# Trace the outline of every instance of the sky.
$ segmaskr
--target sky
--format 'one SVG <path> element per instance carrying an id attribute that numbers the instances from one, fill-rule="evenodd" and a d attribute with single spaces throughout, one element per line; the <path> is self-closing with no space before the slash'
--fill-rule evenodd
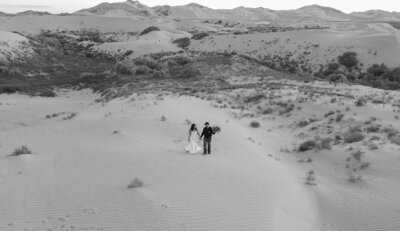
<path id="1" fill-rule="evenodd" d="M 215 9 L 231 9 L 239 6 L 254 7 L 263 7 L 275 10 L 280 10 L 295 9 L 303 6 L 315 4 L 332 7 L 347 13 L 358 11 L 364 11 L 374 9 L 379 9 L 389 11 L 395 11 L 400 12 L 400 4 L 398 0 L 380 0 L 376 1 L 350 0 L 245 0 L 247 1 L 241 0 L 140 0 L 141 3 L 149 6 L 164 5 L 184 5 L 193 2 Z M 53 13 L 59 13 L 66 12 L 71 13 L 84 8 L 89 8 L 103 2 L 121 2 L 126 0 L 0 0 L 0 11 L 8 13 L 14 13 L 27 10 L 46 11 Z"/>

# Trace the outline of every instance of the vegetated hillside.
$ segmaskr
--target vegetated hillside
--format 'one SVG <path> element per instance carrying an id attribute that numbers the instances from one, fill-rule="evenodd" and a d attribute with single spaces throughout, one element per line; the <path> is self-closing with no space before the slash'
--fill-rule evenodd
<path id="1" fill-rule="evenodd" d="M 352 12 L 350 15 L 357 19 L 363 20 L 380 21 L 400 21 L 400 13 L 398 12 L 391 12 L 380 10 L 367 10 L 369 11 L 361 12 Z"/>

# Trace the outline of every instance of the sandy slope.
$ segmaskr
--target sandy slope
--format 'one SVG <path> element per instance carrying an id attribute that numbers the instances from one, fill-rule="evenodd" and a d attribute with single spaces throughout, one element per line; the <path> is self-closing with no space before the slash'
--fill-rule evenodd
<path id="1" fill-rule="evenodd" d="M 33 52 L 31 48 L 29 47 L 28 43 L 28 39 L 18 34 L 10 32 L 2 31 L 0 29 L 0 61 L 5 61 L 14 59 L 20 57 L 27 56 Z"/>
<path id="2" fill-rule="evenodd" d="M 118 99 L 105 104 L 92 102 L 97 97 L 88 91 L 61 93 L 61 97 L 51 99 L 12 95 L 0 95 L 0 154 L 0 230 L 197 230 L 364 230 L 394 230 L 399 227 L 398 216 L 400 202 L 396 192 L 400 189 L 398 154 L 387 148 L 374 152 L 368 152 L 366 158 L 373 164 L 365 173 L 366 181 L 361 184 L 350 184 L 345 180 L 344 165 L 346 155 L 343 147 L 316 153 L 284 153 L 280 148 L 289 146 L 298 139 L 288 125 L 302 116 L 324 113 L 327 109 L 344 106 L 340 104 L 331 107 L 326 103 L 328 96 L 314 102 L 305 102 L 299 115 L 262 121 L 262 129 L 249 128 L 250 119 L 233 119 L 230 110 L 211 107 L 209 102 L 187 97 L 166 96 L 162 99 L 153 95 L 132 96 L 127 99 Z M 188 126 L 185 119 L 196 122 L 201 128 L 204 121 L 220 125 L 224 131 L 214 137 L 212 156 L 187 155 L 183 150 L 186 143 Z M 392 108 L 355 108 L 359 116 L 388 115 Z M 20 144 L 26 144 L 35 154 L 19 157 L 6 157 Z M 317 171 L 317 186 L 308 186 L 304 184 L 305 171 L 310 169 Z M 47 119 L 46 115 L 59 112 L 78 112 L 77 116 L 69 120 L 62 120 L 63 115 Z M 136 189 L 126 189 L 128 183 L 135 177 L 140 178 L 146 186 Z M 306 166 L 296 162 L 303 155 L 311 155 L 314 161 Z M 355 94 L 375 94 L 367 88 L 352 88 Z M 337 91 L 351 91 L 340 86 Z M 371 114 L 365 115 L 361 110 L 369 110 Z M 163 114 L 167 120 L 160 121 Z"/>
<path id="3" fill-rule="evenodd" d="M 222 52 L 226 51 L 230 52 L 234 51 L 263 59 L 262 58 L 269 55 L 273 57 L 274 55 L 283 56 L 289 55 L 291 59 L 304 61 L 311 64 L 315 71 L 319 69 L 320 64 L 325 64 L 334 60 L 340 55 L 347 51 L 353 51 L 357 52 L 360 62 L 367 66 L 377 63 L 384 63 L 391 67 L 396 67 L 400 65 L 400 44 L 398 38 L 398 31 L 386 24 L 374 24 L 366 25 L 362 23 L 340 23 L 332 25 L 332 29 L 325 31 L 300 31 L 259 34 L 239 35 L 229 35 L 211 36 L 204 39 L 192 42 L 191 49 L 203 51 L 218 51 Z"/>
<path id="4" fill-rule="evenodd" d="M 183 98 L 168 98 L 157 106 L 149 105 L 154 100 L 134 101 L 116 101 L 104 106 L 92 103 L 93 97 L 81 93 L 55 99 L 28 98 L 24 96 L 2 96 L 1 168 L 0 187 L 1 200 L 0 225 L 1 230 L 42 230 L 46 229 L 57 230 L 91 230 L 263 230 L 267 228 L 275 230 L 292 230 L 295 226 L 309 231 L 315 223 L 315 204 L 306 187 L 283 164 L 268 157 L 259 146 L 245 141 L 252 131 L 241 124 L 233 121 L 226 124 L 227 114 L 211 108 L 204 102 Z M 190 156 L 183 152 L 187 126 L 184 122 L 186 117 L 201 123 L 206 120 L 223 125 L 224 135 L 215 136 L 214 154 L 210 156 Z M 34 155 L 14 158 L 6 157 L 19 144 L 26 144 L 34 151 Z M 44 119 L 44 115 L 63 111 L 80 112 L 75 119 L 65 121 L 59 118 Z M 132 190 L 125 189 L 127 185 L 135 176 L 145 181 L 145 187 Z M 167 122 L 161 122 L 160 117 L 164 114 L 167 118 Z M 311 208 L 304 213 L 303 207 Z"/>
<path id="5" fill-rule="evenodd" d="M 107 53 L 111 55 L 119 54 L 123 54 L 130 49 L 133 53 L 128 57 L 135 58 L 152 53 L 169 52 L 177 52 L 181 50 L 172 42 L 176 39 L 182 37 L 191 37 L 186 33 L 182 32 L 179 34 L 174 34 L 169 32 L 163 31 L 154 31 L 142 36 L 138 36 L 134 38 L 130 38 L 127 42 L 121 42 L 105 43 L 98 45 L 96 45 L 92 48 L 96 51 L 99 51 L 103 53 Z"/>

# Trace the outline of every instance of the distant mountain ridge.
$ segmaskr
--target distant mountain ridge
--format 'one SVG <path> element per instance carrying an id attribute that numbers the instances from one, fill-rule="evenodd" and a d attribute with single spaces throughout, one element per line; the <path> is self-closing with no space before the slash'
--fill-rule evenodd
<path id="1" fill-rule="evenodd" d="M 105 2 L 90 8 L 77 11 L 72 15 L 95 15 L 107 17 L 132 17 L 137 18 L 158 17 L 176 19 L 192 19 L 197 20 L 216 19 L 240 21 L 269 21 L 273 22 L 308 21 L 312 22 L 331 21 L 358 21 L 362 20 L 385 21 L 400 21 L 400 12 L 391 12 L 380 10 L 371 10 L 363 12 L 353 12 L 348 14 L 334 8 L 317 5 L 311 5 L 292 10 L 273 10 L 261 7 L 256 8 L 244 7 L 239 7 L 232 9 L 214 9 L 195 3 L 191 3 L 186 5 L 176 6 L 163 5 L 150 7 L 139 2 L 140 1 L 126 0 L 128 1 L 111 3 Z M 30 11 L 27 11 L 16 14 L 9 14 L 0 12 L 0 16 L 20 16 L 27 15 L 36 16 L 51 15 L 47 12 Z"/>
<path id="2" fill-rule="evenodd" d="M 84 9 L 76 12 L 73 14 L 87 14 L 107 16 L 134 17 L 134 16 L 149 17 L 164 17 L 178 19 L 220 19 L 241 21 L 274 21 L 297 20 L 304 20 L 331 21 L 375 20 L 381 21 L 388 20 L 400 21 L 400 13 L 396 12 L 390 12 L 379 10 L 374 10 L 363 12 L 356 12 L 348 14 L 334 8 L 317 5 L 311 5 L 292 10 L 273 10 L 261 7 L 256 8 L 244 7 L 239 7 L 232 9 L 220 9 L 216 10 L 196 3 L 191 3 L 186 5 L 176 6 L 172 6 L 166 5 L 151 7 L 142 4 L 138 1 L 127 0 L 126 2 L 112 3 L 104 3 L 88 9 Z"/>

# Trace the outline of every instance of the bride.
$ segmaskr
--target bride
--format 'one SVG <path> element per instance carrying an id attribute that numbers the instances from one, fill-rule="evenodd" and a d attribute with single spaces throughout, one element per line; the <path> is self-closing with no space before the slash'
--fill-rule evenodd
<path id="1" fill-rule="evenodd" d="M 200 135 L 197 129 L 197 128 L 196 124 L 192 124 L 189 130 L 189 135 L 188 140 L 190 143 L 185 148 L 189 153 L 190 154 L 195 154 L 199 153 L 202 149 L 198 144 L 197 142 L 199 139 Z"/>

